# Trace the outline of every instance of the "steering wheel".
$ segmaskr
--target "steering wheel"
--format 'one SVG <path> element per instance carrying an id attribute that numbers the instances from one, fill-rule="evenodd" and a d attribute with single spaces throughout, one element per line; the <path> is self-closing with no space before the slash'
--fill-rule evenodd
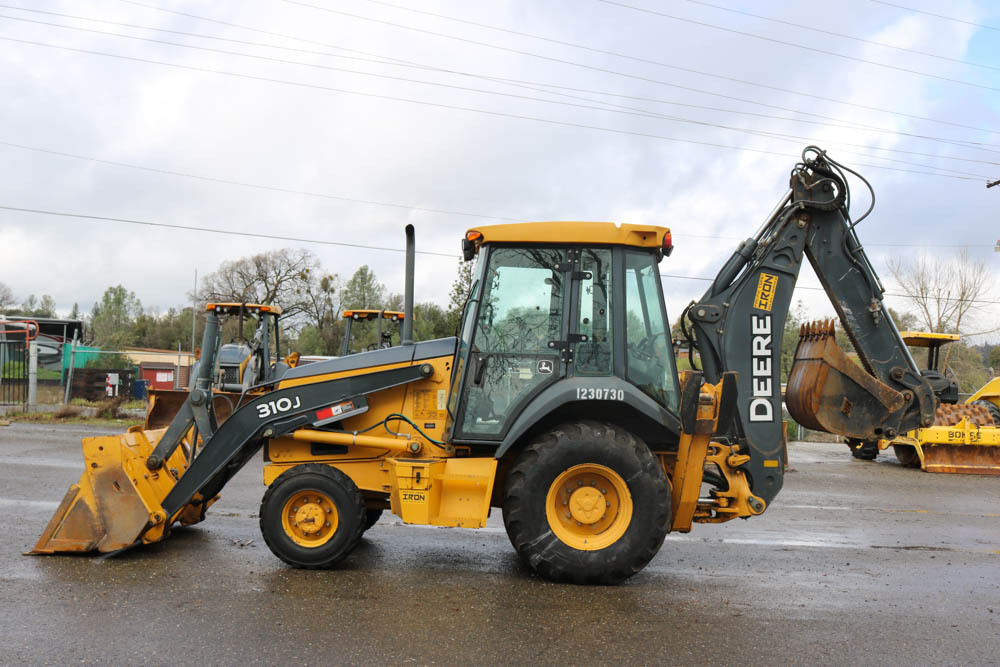
<path id="1" fill-rule="evenodd" d="M 658 337 L 666 337 L 666 332 L 661 331 L 645 337 L 636 343 L 628 346 L 636 357 L 644 361 L 648 361 L 656 358 L 656 344 L 655 342 Z"/>

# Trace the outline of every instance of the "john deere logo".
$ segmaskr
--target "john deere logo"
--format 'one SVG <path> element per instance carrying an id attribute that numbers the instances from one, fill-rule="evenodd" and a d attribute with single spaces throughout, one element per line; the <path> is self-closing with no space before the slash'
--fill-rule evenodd
<path id="1" fill-rule="evenodd" d="M 770 312 L 772 308 L 778 280 L 778 276 L 761 272 L 756 291 L 753 307 L 757 309 Z"/>

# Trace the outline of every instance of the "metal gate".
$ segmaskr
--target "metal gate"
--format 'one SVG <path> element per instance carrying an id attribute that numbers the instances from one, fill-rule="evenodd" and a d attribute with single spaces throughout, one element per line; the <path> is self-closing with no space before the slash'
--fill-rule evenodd
<path id="1" fill-rule="evenodd" d="M 0 405 L 17 406 L 26 407 L 28 402 L 29 342 L 37 335 L 38 327 L 34 322 L 10 322 L 2 321 L 0 325 Z"/>

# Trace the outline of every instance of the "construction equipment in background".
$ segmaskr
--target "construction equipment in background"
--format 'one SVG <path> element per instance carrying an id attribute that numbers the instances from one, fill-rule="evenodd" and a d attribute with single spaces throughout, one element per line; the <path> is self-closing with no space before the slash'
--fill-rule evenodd
<path id="1" fill-rule="evenodd" d="M 1000 475 L 1000 378 L 994 378 L 961 404 L 957 383 L 940 370 L 940 352 L 943 347 L 961 339 L 957 334 L 901 331 L 902 340 L 909 346 L 927 349 L 927 364 L 922 373 L 932 387 L 939 400 L 933 425 L 912 430 L 889 439 L 867 440 L 850 438 L 846 441 L 853 457 L 865 460 L 875 460 L 881 451 L 892 447 L 897 459 L 903 466 L 923 469 L 928 472 Z"/>
<path id="2" fill-rule="evenodd" d="M 185 404 L 201 367 L 207 362 L 213 390 L 214 414 L 217 421 L 224 421 L 233 412 L 235 407 L 250 390 L 276 378 L 298 363 L 299 353 L 292 353 L 280 359 L 280 339 L 279 318 L 282 312 L 280 306 L 229 302 L 208 304 L 207 310 L 218 318 L 220 323 L 226 319 L 237 319 L 236 324 L 241 340 L 220 345 L 214 338 L 211 349 L 219 350 L 214 356 L 205 356 L 204 351 L 209 348 L 203 343 L 202 349 L 196 351 L 196 362 L 190 372 L 188 389 L 149 389 L 145 429 L 158 429 L 168 426 Z M 246 320 L 256 321 L 253 335 L 248 339 L 242 338 Z M 221 327 L 215 335 L 221 337 Z"/>
<path id="3" fill-rule="evenodd" d="M 392 347 L 392 330 L 386 330 L 382 327 L 384 322 L 388 322 L 394 325 L 399 325 L 405 320 L 405 313 L 397 311 L 366 309 L 343 310 L 342 317 L 345 321 L 345 326 L 343 350 L 343 356 L 351 355 L 351 344 L 352 324 L 356 322 L 370 322 L 375 321 L 377 325 L 377 334 L 376 343 L 367 347 L 366 352 L 375 349 Z M 354 350 L 358 352 L 363 350 Z"/>
<path id="4" fill-rule="evenodd" d="M 832 322 L 804 329 L 786 395 L 793 417 L 812 428 L 863 439 L 889 437 L 932 422 L 937 401 L 882 304 L 882 290 L 849 217 L 845 168 L 811 146 L 791 172 L 790 189 L 754 236 L 741 243 L 702 298 L 685 309 L 684 334 L 702 361 L 703 371 L 676 372 L 658 264 L 673 251 L 672 235 L 664 226 L 600 223 L 525 223 L 475 227 L 461 240 L 465 260 L 478 259 L 458 338 L 413 342 L 413 226 L 407 226 L 406 285 L 401 344 L 277 372 L 247 389 L 226 422 L 216 420 L 213 386 L 218 316 L 210 307 L 195 387 L 168 428 L 83 440 L 86 471 L 68 493 L 31 553 L 113 551 L 163 539 L 176 521 L 186 525 L 199 522 L 226 483 L 257 451 L 264 450 L 266 490 L 260 508 L 260 528 L 274 555 L 297 568 L 325 568 L 342 561 L 385 508 L 412 524 L 482 528 L 492 507 L 501 508 L 508 536 L 524 562 L 545 578 L 580 583 L 617 583 L 640 571 L 659 550 L 668 531 L 760 515 L 775 500 L 784 479 L 779 359 L 783 327 L 803 257 L 810 259 L 865 367 L 856 366 L 833 342 Z"/>

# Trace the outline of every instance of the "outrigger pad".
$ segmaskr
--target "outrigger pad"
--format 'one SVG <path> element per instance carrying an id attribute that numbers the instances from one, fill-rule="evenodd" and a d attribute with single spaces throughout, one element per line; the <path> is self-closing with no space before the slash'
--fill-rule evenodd
<path id="1" fill-rule="evenodd" d="M 786 388 L 785 401 L 789 412 L 795 421 L 807 428 L 865 440 L 882 438 L 885 423 L 889 416 L 903 408 L 904 400 L 902 395 L 870 374 L 846 355 L 836 342 L 834 320 L 802 324 L 792 368 Z"/>

